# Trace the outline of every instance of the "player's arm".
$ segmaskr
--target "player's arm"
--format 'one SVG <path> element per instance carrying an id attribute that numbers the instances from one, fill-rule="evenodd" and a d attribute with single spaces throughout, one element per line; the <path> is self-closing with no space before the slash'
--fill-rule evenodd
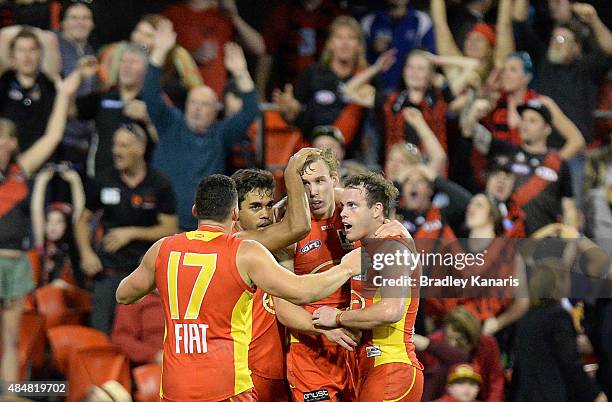
<path id="1" fill-rule="evenodd" d="M 237 267 L 246 283 L 255 284 L 270 295 L 283 298 L 295 304 L 305 304 L 325 298 L 336 290 L 352 276 L 360 272 L 360 251 L 356 250 L 346 255 L 342 260 L 340 264 L 325 272 L 315 274 L 298 276 L 279 265 L 269 251 L 256 241 L 244 240 L 239 247 L 236 258 Z"/>
<path id="2" fill-rule="evenodd" d="M 321 307 L 313 313 L 313 324 L 318 327 L 326 327 L 330 328 L 341 327 L 364 330 L 374 328 L 380 325 L 394 323 L 402 319 L 405 313 L 407 300 L 411 295 L 411 290 L 409 286 L 400 286 L 394 287 L 380 286 L 381 296 L 382 296 L 380 301 L 364 308 L 353 310 L 343 311 L 329 307 Z M 409 265 L 386 265 L 376 274 L 383 278 L 388 279 L 392 278 L 396 279 L 402 276 L 414 278 Z M 398 250 L 398 242 L 394 241 L 389 247 L 385 247 L 381 250 L 376 250 L 379 252 L 392 254 Z M 409 249 L 404 245 L 400 245 L 399 250 Z M 374 285 L 379 285 L 375 281 Z"/>
<path id="3" fill-rule="evenodd" d="M 122 280 L 116 292 L 116 302 L 122 304 L 132 304 L 139 300 L 155 289 L 155 264 L 160 247 L 164 239 L 160 239 L 149 248 L 139 266 L 127 277 Z"/>
<path id="4" fill-rule="evenodd" d="M 286 211 L 281 221 L 273 224 L 261 230 L 242 231 L 236 235 L 243 239 L 255 240 L 265 246 L 268 250 L 273 251 L 279 250 L 289 246 L 305 237 L 309 233 L 311 228 L 310 224 L 311 220 L 307 194 L 306 194 L 300 173 L 306 159 L 309 155 L 320 153 L 320 150 L 311 148 L 304 148 L 291 157 L 284 174 L 285 182 L 287 189 L 287 200 Z"/>

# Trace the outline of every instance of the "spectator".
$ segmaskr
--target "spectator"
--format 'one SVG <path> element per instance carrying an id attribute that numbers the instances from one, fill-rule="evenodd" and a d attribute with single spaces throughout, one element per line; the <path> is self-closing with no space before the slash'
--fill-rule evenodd
<path id="1" fill-rule="evenodd" d="M 459 5 L 450 9 L 449 12 L 449 27 L 453 35 L 455 42 L 461 44 L 465 43 L 466 36 L 471 32 L 473 27 L 477 24 L 482 24 L 486 23 L 486 16 L 492 7 L 494 2 L 491 0 L 468 0 L 459 2 Z"/>
<path id="2" fill-rule="evenodd" d="M 556 259 L 547 259 L 538 264 L 529 284 L 531 306 L 528 312 L 518 323 L 515 336 L 514 365 L 510 394 L 510 401 L 536 400 L 541 401 L 608 401 L 605 396 L 583 370 L 577 348 L 576 333 L 571 316 L 561 307 L 560 299 L 568 294 L 569 276 L 563 261 Z"/>
<path id="3" fill-rule="evenodd" d="M 512 202 L 511 197 L 516 180 L 516 175 L 512 170 L 508 158 L 502 157 L 491 160 L 487 167 L 486 176 L 485 194 L 495 202 L 503 218 L 502 222 L 505 236 L 509 238 L 522 238 L 526 236 L 524 223 L 525 215 L 523 211 Z"/>
<path id="4" fill-rule="evenodd" d="M 516 146 L 509 142 L 494 139 L 492 134 L 481 125 L 477 125 L 475 129 L 464 131 L 464 135 L 473 136 L 475 132 L 474 145 L 481 153 L 493 157 L 504 154 L 510 161 L 513 170 L 517 175 L 514 192 L 511 198 L 514 204 L 522 209 L 525 214 L 525 228 L 527 236 L 547 224 L 557 222 L 560 216 L 567 225 L 577 227 L 577 212 L 573 196 L 570 173 L 567 165 L 556 151 L 549 149 L 547 145 L 547 138 L 552 131 L 553 117 L 548 107 L 535 99 L 518 108 L 522 121 L 520 126 L 521 146 Z"/>
<path id="5" fill-rule="evenodd" d="M 495 338 L 481 333 L 480 322 L 471 313 L 462 307 L 457 307 L 447 317 L 443 330 L 436 331 L 428 337 L 415 334 L 414 340 L 417 351 L 423 353 L 426 380 L 422 399 L 428 401 L 444 395 L 444 386 L 451 373 L 449 370 L 453 365 L 461 363 L 469 363 L 475 367 L 480 368 L 482 379 L 479 395 L 481 400 L 491 402 L 500 402 L 504 400 L 504 378 L 502 369 L 499 349 Z"/>
<path id="6" fill-rule="evenodd" d="M 586 196 L 585 208 L 586 230 L 587 234 L 596 241 L 600 241 L 605 242 L 607 238 L 612 240 L 612 142 L 593 150 L 589 153 L 586 166 L 585 180 L 583 190 Z"/>
<path id="7" fill-rule="evenodd" d="M 455 240 L 454 230 L 458 229 L 463 222 L 467 206 L 471 196 L 466 190 L 452 182 L 441 178 L 439 174 L 423 165 L 415 165 L 403 171 L 401 202 L 397 212 L 398 218 L 404 225 L 415 239 L 432 239 Z M 433 242 L 429 243 L 433 248 Z"/>
<path id="8" fill-rule="evenodd" d="M 73 226 L 84 208 L 85 198 L 83 187 L 79 174 L 65 165 L 55 165 L 41 171 L 36 177 L 32 194 L 31 212 L 34 241 L 34 245 L 41 259 L 42 265 L 42 276 L 41 285 L 51 284 L 62 287 L 68 284 L 85 287 L 84 279 L 79 266 L 78 256 L 73 234 Z M 61 202 L 53 202 L 45 209 L 45 196 L 49 182 L 56 173 L 70 185 L 72 204 Z"/>
<path id="9" fill-rule="evenodd" d="M 164 331 L 164 323 L 162 306 L 159 294 L 155 292 L 146 296 L 138 303 L 130 305 L 117 305 L 115 312 L 115 318 L 112 331 L 112 343 L 116 345 L 126 354 L 133 365 L 140 365 L 150 363 L 157 363 L 161 366 Z"/>
<path id="10" fill-rule="evenodd" d="M 44 134 L 23 152 L 18 153 L 18 135 L 16 125 L 7 119 L 0 119 L 0 170 L 3 178 L 0 182 L 0 260 L 0 311 L 2 315 L 2 359 L 0 363 L 0 379 L 6 382 L 13 382 L 18 380 L 19 361 L 17 348 L 20 323 L 25 295 L 34 288 L 30 263 L 25 251 L 27 247 L 27 232 L 30 224 L 27 203 L 29 189 L 26 181 L 51 155 L 61 141 L 68 112 L 69 99 L 77 90 L 80 80 L 80 72 L 75 72 L 64 81 L 58 84 L 58 95 L 55 99 L 51 116 Z"/>
<path id="11" fill-rule="evenodd" d="M 154 165 L 171 179 L 177 191 L 179 225 L 181 229 L 190 230 L 195 228 L 196 221 L 192 214 L 193 192 L 201 178 L 211 174 L 225 172 L 226 156 L 233 145 L 246 138 L 246 131 L 259 112 L 253 82 L 248 72 L 245 58 L 239 46 L 230 42 L 225 48 L 225 64 L 235 80 L 242 97 L 243 105 L 240 112 L 225 120 L 217 121 L 219 102 L 213 90 L 206 86 L 192 89 L 189 94 L 184 115 L 178 110 L 167 106 L 161 98 L 160 77 L 161 72 L 160 68 L 168 50 L 174 46 L 175 35 L 169 22 L 163 22 L 158 28 L 154 48 L 151 54 L 149 69 L 142 95 L 159 134 L 159 142 L 154 155 Z"/>
<path id="12" fill-rule="evenodd" d="M 61 32 L 57 32 L 61 62 L 61 70 L 62 76 L 66 76 L 77 68 L 82 57 L 88 56 L 87 63 L 93 63 L 95 52 L 90 42 L 90 35 L 94 27 L 93 13 L 87 4 L 80 2 L 72 2 L 62 8 L 62 19 Z M 70 118 L 67 125 L 63 141 L 58 152 L 58 160 L 71 162 L 76 169 L 84 176 L 86 168 L 86 163 L 92 138 L 95 136 L 95 123 L 91 121 L 81 121 L 75 118 Z M 96 75 L 84 78 L 77 93 L 78 96 L 85 96 L 97 90 L 98 82 Z"/>
<path id="13" fill-rule="evenodd" d="M 186 48 L 191 54 L 200 67 L 200 72 L 205 84 L 214 90 L 218 98 L 222 95 L 226 82 L 226 72 L 224 66 L 224 53 L 225 45 L 234 39 L 235 32 L 248 52 L 258 56 L 265 55 L 265 44 L 261 35 L 243 20 L 239 14 L 234 0 L 189 0 L 182 4 L 174 5 L 165 10 L 164 15 L 172 21 L 176 30 L 178 43 Z"/>
<path id="14" fill-rule="evenodd" d="M 360 131 L 364 109 L 356 103 L 350 103 L 344 96 L 340 88 L 345 83 L 356 73 L 367 66 L 365 55 L 365 42 L 359 23 L 351 17 L 341 16 L 334 20 L 330 28 L 330 35 L 320 59 L 319 63 L 310 66 L 300 75 L 294 97 L 293 87 L 289 84 L 285 86 L 284 91 L 275 88 L 273 95 L 273 101 L 278 104 L 282 116 L 288 123 L 296 125 L 308 139 L 314 127 L 321 125 L 332 125 L 340 129 L 348 147 Z"/>
<path id="15" fill-rule="evenodd" d="M 134 124 L 121 126 L 114 134 L 112 153 L 115 168 L 98 176 L 87 188 L 86 206 L 76 225 L 76 238 L 81 260 L 81 267 L 86 274 L 93 277 L 93 307 L 91 313 L 91 326 L 103 332 L 110 333 L 116 304 L 115 293 L 120 281 L 128 275 L 150 246 L 162 237 L 172 234 L 177 232 L 176 203 L 171 183 L 157 171 L 148 167 L 144 158 L 147 140 L 147 136 L 143 129 Z M 92 247 L 90 232 L 92 217 L 99 212 L 103 212 L 100 221 L 104 237 Z"/>
<path id="16" fill-rule="evenodd" d="M 413 49 L 420 48 L 426 49 L 432 53 L 436 53 L 434 29 L 431 19 L 425 12 L 419 11 L 408 5 L 409 0 L 386 0 L 387 9 L 366 15 L 362 20 L 362 24 L 366 37 L 368 52 L 368 60 L 372 63 L 383 53 L 392 48 L 397 50 L 397 57 L 401 60 L 405 60 L 407 56 Z M 399 86 L 402 78 L 402 65 L 394 65 L 382 73 L 383 89 L 394 89 Z"/>
<path id="17" fill-rule="evenodd" d="M 446 394 L 441 398 L 433 402 L 478 402 L 476 398 L 479 392 L 482 381 L 482 377 L 481 376 L 474 367 L 468 364 L 461 364 L 451 368 L 447 381 Z"/>
<path id="18" fill-rule="evenodd" d="M 42 45 L 35 33 L 30 28 L 23 28 L 10 40 L 9 53 L 13 68 L 5 72 L 0 78 L 0 115 L 14 121 L 17 126 L 20 146 L 24 149 L 29 149 L 37 139 L 43 135 L 47 121 L 52 111 L 55 94 L 55 88 L 51 79 L 44 73 L 40 71 L 42 51 Z"/>
<path id="19" fill-rule="evenodd" d="M 187 92 L 191 89 L 202 85 L 202 78 L 195 62 L 187 50 L 181 46 L 175 45 L 169 52 L 163 65 L 162 84 L 165 92 L 176 106 L 183 109 Z M 110 44 L 103 48 L 100 53 L 100 75 L 107 86 L 111 87 L 117 84 L 122 53 L 130 43 L 143 47 L 149 52 L 153 49 L 155 31 L 160 21 L 165 20 L 161 15 L 153 14 L 147 14 L 141 18 L 131 34 L 129 42 L 123 41 Z"/>
<path id="20" fill-rule="evenodd" d="M 500 0 L 498 9 L 497 22 L 495 30 L 486 24 L 480 23 L 473 25 L 462 43 L 463 51 L 459 48 L 454 40 L 448 24 L 445 5 L 443 0 L 431 0 L 431 13 L 435 31 L 436 46 L 439 56 L 465 56 L 476 59 L 480 62 L 477 70 L 482 82 L 486 80 L 494 67 L 499 66 L 514 49 L 514 42 L 512 34 L 512 0 Z M 450 66 L 443 69 L 448 79 L 452 80 L 453 76 L 460 73 L 456 67 Z"/>
<path id="21" fill-rule="evenodd" d="M 151 149 L 152 144 L 157 138 L 156 130 L 151 121 L 146 105 L 140 98 L 147 67 L 147 57 L 142 48 L 135 45 L 127 45 L 121 55 L 117 86 L 106 91 L 93 93 L 78 98 L 76 103 L 78 118 L 82 120 L 95 120 L 97 134 L 95 141 L 93 164 L 88 165 L 88 176 L 93 177 L 98 177 L 113 166 L 112 153 L 112 144 L 114 132 L 123 124 L 137 123 L 146 128 L 150 140 L 148 144 Z"/>
<path id="22" fill-rule="evenodd" d="M 266 52 L 258 60 L 256 76 L 256 85 L 258 92 L 262 98 L 266 98 L 269 87 L 276 88 L 283 87 L 287 84 L 295 85 L 297 78 L 304 69 L 315 62 L 319 57 L 323 49 L 329 28 L 334 19 L 344 13 L 332 0 L 295 0 L 287 2 L 281 2 L 274 8 L 266 19 L 263 30 Z"/>
<path id="23" fill-rule="evenodd" d="M 336 158 L 341 166 L 343 162 L 345 154 L 345 146 L 344 137 L 338 128 L 331 126 L 318 126 L 314 128 L 312 135 L 312 145 L 314 148 L 323 149 L 330 148 L 334 153 Z"/>
<path id="24" fill-rule="evenodd" d="M 423 163 L 421 154 L 417 146 L 411 143 L 399 143 L 392 146 L 387 154 L 385 161 L 384 171 L 385 177 L 393 182 L 398 189 L 401 189 L 401 182 L 404 178 L 404 172 L 406 168 Z M 429 165 L 425 165 L 434 171 L 436 169 Z"/>

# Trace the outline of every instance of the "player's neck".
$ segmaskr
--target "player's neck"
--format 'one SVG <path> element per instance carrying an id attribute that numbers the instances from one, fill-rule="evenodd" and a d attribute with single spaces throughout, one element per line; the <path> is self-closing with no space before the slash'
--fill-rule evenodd
<path id="1" fill-rule="evenodd" d="M 223 222 L 214 221 L 210 220 L 199 220 L 198 223 L 198 227 L 204 226 L 211 227 L 222 230 L 225 233 L 230 233 L 233 225 L 233 221 Z"/>

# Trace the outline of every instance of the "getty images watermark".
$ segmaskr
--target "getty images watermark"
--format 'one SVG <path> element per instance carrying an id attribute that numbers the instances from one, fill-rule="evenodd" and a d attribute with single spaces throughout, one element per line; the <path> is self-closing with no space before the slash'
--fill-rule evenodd
<path id="1" fill-rule="evenodd" d="M 531 272 L 536 269 L 539 261 L 545 258 L 559 258 L 558 270 L 564 270 L 571 274 L 573 283 L 580 284 L 570 296 L 609 297 L 606 292 L 610 285 L 609 278 L 592 269 L 590 271 L 576 265 L 583 259 L 579 251 L 568 259 L 568 249 L 577 248 L 569 241 L 560 241 L 554 246 L 531 241 L 502 238 L 492 239 L 458 239 L 451 241 L 424 239 L 409 240 L 395 239 L 367 239 L 362 242 L 362 274 L 354 278 L 362 281 L 364 289 L 374 295 L 378 292 L 389 297 L 404 297 L 410 293 L 413 297 L 418 290 L 420 297 L 443 298 L 504 298 L 527 297 Z M 610 251 L 601 249 L 609 256 Z"/>

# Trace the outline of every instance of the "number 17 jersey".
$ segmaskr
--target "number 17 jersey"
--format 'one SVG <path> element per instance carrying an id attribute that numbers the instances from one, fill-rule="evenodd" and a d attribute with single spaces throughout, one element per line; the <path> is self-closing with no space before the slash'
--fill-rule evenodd
<path id="1" fill-rule="evenodd" d="M 198 230 L 170 236 L 163 241 L 159 250 L 155 266 L 156 283 L 162 300 L 166 328 L 163 347 L 163 368 L 160 395 L 165 401 L 220 401 L 239 394 L 253 387 L 248 366 L 248 353 L 252 330 L 252 299 L 254 291 L 242 279 L 236 265 L 236 255 L 241 240 L 227 235 L 217 228 L 200 225 Z"/>

